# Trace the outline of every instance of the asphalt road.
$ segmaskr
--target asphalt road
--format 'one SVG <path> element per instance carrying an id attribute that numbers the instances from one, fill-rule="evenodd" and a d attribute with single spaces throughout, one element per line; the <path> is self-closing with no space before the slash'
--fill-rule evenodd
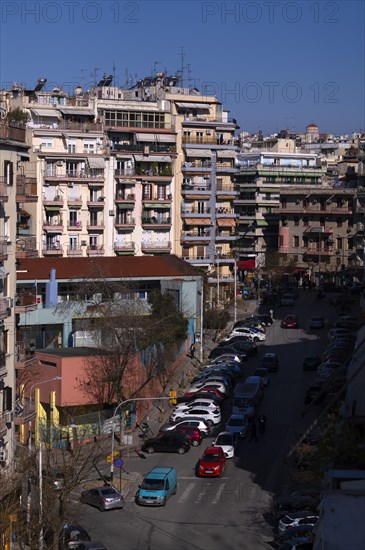
<path id="1" fill-rule="evenodd" d="M 195 466 L 205 447 L 211 443 L 211 438 L 204 440 L 201 447 L 191 449 L 186 455 L 162 454 L 146 455 L 146 460 L 136 457 L 126 459 L 125 466 L 128 471 L 145 475 L 154 465 L 176 467 L 178 474 L 178 493 L 171 497 L 165 508 L 138 507 L 133 501 L 127 502 L 123 510 L 102 513 L 98 510 L 84 505 L 79 506 L 74 518 L 88 530 L 93 539 L 102 541 L 109 550 L 188 550 L 231 550 L 235 549 L 246 550 L 271 548 L 267 542 L 273 539 L 272 528 L 265 520 L 263 514 L 269 510 L 271 494 L 284 494 L 295 488 L 291 484 L 284 458 L 291 444 L 295 442 L 297 433 L 303 431 L 316 413 L 316 409 L 303 420 L 301 414 L 304 408 L 304 393 L 315 377 L 315 373 L 302 371 L 303 358 L 308 355 L 316 355 L 324 349 L 327 341 L 327 328 L 311 332 L 308 327 L 311 316 L 318 314 L 332 319 L 336 313 L 329 304 L 317 301 L 315 292 L 305 292 L 300 295 L 293 307 L 282 307 L 274 311 L 275 324 L 267 330 L 265 343 L 259 344 L 259 355 L 247 362 L 246 375 L 252 374 L 258 363 L 259 356 L 266 351 L 275 351 L 280 357 L 280 371 L 271 374 L 271 382 L 265 392 L 261 407 L 268 419 L 265 434 L 258 434 L 258 442 L 242 440 L 237 457 L 228 461 L 224 475 L 218 479 L 203 479 L 195 477 Z M 297 330 L 280 329 L 280 321 L 288 313 L 297 313 L 301 327 Z M 226 403 L 224 413 L 227 418 L 230 404 Z"/>

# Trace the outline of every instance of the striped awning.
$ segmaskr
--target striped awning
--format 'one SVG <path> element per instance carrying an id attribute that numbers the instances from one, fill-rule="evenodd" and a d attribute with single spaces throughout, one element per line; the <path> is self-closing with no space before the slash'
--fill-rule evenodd
<path id="1" fill-rule="evenodd" d="M 207 218 L 188 218 L 184 220 L 184 223 L 187 225 L 194 225 L 207 226 L 211 226 L 212 224 L 211 220 Z"/>
<path id="2" fill-rule="evenodd" d="M 235 227 L 236 225 L 236 223 L 234 219 L 230 218 L 218 218 L 217 221 L 217 225 L 223 227 Z"/>
<path id="3" fill-rule="evenodd" d="M 202 103 L 198 103 L 180 102 L 176 102 L 176 106 L 180 108 L 187 109 L 191 109 L 208 110 L 209 112 L 209 105 Z"/>
<path id="4" fill-rule="evenodd" d="M 165 156 L 153 155 L 155 156 L 149 155 L 134 155 L 135 161 L 138 162 L 171 162 L 171 156 Z"/>
<path id="5" fill-rule="evenodd" d="M 171 134 L 164 134 L 144 133 L 137 133 L 136 136 L 137 141 L 147 142 L 162 143 L 175 143 L 176 141 L 176 136 Z"/>
<path id="6" fill-rule="evenodd" d="M 256 226 L 260 227 L 264 227 L 268 226 L 268 222 L 266 220 L 260 219 L 256 219 Z"/>
<path id="7" fill-rule="evenodd" d="M 96 158 L 98 157 L 88 157 L 88 163 L 90 168 L 95 168 L 104 169 L 105 167 L 105 159 L 102 157 Z"/>
<path id="8" fill-rule="evenodd" d="M 236 158 L 237 154 L 234 150 L 218 150 L 217 153 L 218 158 Z"/>
<path id="9" fill-rule="evenodd" d="M 41 117 L 47 117 L 58 118 L 60 117 L 60 113 L 53 109 L 48 109 L 34 108 L 30 108 L 31 112 L 35 114 L 36 116 Z"/>
<path id="10" fill-rule="evenodd" d="M 192 149 L 188 148 L 187 150 L 186 148 L 186 154 L 188 157 L 207 158 L 211 158 L 212 154 L 211 150 L 205 149 Z"/>

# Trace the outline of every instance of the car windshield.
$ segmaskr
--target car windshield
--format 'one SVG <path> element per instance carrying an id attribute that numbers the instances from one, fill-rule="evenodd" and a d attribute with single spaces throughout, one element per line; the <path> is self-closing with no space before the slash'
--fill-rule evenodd
<path id="1" fill-rule="evenodd" d="M 232 445 L 232 439 L 230 435 L 228 434 L 224 434 L 218 436 L 215 442 L 216 445 Z"/>
<path id="2" fill-rule="evenodd" d="M 147 478 L 145 479 L 144 479 L 141 485 L 141 488 L 147 490 L 160 490 L 164 489 L 164 480 L 151 478 Z"/>
<path id="3" fill-rule="evenodd" d="M 243 423 L 242 419 L 238 418 L 231 418 L 230 420 L 229 418 L 228 425 L 231 426 L 242 426 L 243 424 Z"/>
<path id="4" fill-rule="evenodd" d="M 203 461 L 206 462 L 219 462 L 220 460 L 220 455 L 216 454 L 205 454 L 203 457 Z"/>
<path id="5" fill-rule="evenodd" d="M 116 491 L 112 488 L 102 488 L 100 491 L 100 493 L 104 496 L 112 496 L 110 495 L 116 496 L 118 495 Z"/>

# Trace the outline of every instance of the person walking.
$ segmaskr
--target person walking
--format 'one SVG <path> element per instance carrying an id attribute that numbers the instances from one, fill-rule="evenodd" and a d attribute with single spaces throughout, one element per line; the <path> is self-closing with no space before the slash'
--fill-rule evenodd
<path id="1" fill-rule="evenodd" d="M 252 441 L 254 438 L 256 442 L 258 441 L 257 434 L 257 430 L 255 421 L 253 420 L 250 425 L 250 437 L 249 441 Z"/>

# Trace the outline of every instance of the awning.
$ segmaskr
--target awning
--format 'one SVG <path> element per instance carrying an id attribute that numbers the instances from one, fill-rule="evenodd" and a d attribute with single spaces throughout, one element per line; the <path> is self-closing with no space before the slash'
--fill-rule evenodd
<path id="1" fill-rule="evenodd" d="M 230 218 L 218 218 L 217 220 L 217 224 L 218 226 L 229 227 L 235 227 L 236 225 L 236 223 L 234 219 Z"/>
<path id="2" fill-rule="evenodd" d="M 261 219 L 257 219 L 255 220 L 256 226 L 260 227 L 264 227 L 268 226 L 268 222 L 265 220 Z"/>
<path id="3" fill-rule="evenodd" d="M 212 155 L 210 150 L 206 149 L 189 149 L 188 147 L 185 152 L 188 157 L 210 158 L 211 158 Z"/>
<path id="4" fill-rule="evenodd" d="M 141 155 L 134 155 L 135 161 L 138 162 L 171 162 L 171 157 L 169 156 L 163 156 L 155 155 L 157 156 Z"/>
<path id="5" fill-rule="evenodd" d="M 59 211 L 61 207 L 59 204 L 59 206 L 45 205 L 44 204 L 44 208 L 48 211 Z"/>
<path id="6" fill-rule="evenodd" d="M 5 279 L 8 274 L 8 272 L 4 267 L 0 267 L 0 279 Z"/>
<path id="7" fill-rule="evenodd" d="M 203 226 L 201 225 L 207 226 L 211 226 L 212 224 L 211 220 L 206 218 L 187 218 L 183 220 L 186 225 L 198 225 Z"/>
<path id="8" fill-rule="evenodd" d="M 30 214 L 25 210 L 23 208 L 19 208 L 19 212 L 20 216 L 25 217 L 31 217 L 31 214 Z"/>
<path id="9" fill-rule="evenodd" d="M 161 143 L 175 143 L 176 141 L 176 136 L 174 135 L 169 134 L 137 133 L 136 136 L 137 141 L 143 141 Z"/>
<path id="10" fill-rule="evenodd" d="M 196 109 L 205 110 L 209 111 L 209 105 L 202 103 L 198 103 L 180 102 L 176 102 L 176 106 L 180 108 L 189 109 Z"/>
<path id="11" fill-rule="evenodd" d="M 95 114 L 92 110 L 88 110 L 74 109 L 76 110 L 70 109 L 63 109 L 61 108 L 60 110 L 62 114 L 68 115 L 83 116 L 95 116 Z"/>
<path id="12" fill-rule="evenodd" d="M 59 112 L 53 109 L 44 109 L 38 108 L 36 109 L 34 108 L 29 109 L 37 116 L 40 117 L 46 117 L 59 118 L 60 114 Z"/>
<path id="13" fill-rule="evenodd" d="M 105 167 L 105 160 L 104 158 L 88 157 L 88 163 L 90 168 L 95 168 L 104 169 Z"/>
<path id="14" fill-rule="evenodd" d="M 255 264 L 255 259 L 249 259 L 251 260 L 247 260 L 239 261 L 237 264 L 237 268 L 240 269 L 255 269 L 256 265 Z"/>
<path id="15" fill-rule="evenodd" d="M 218 158 L 236 158 L 237 154 L 235 151 L 231 150 L 218 150 L 217 153 Z"/>

